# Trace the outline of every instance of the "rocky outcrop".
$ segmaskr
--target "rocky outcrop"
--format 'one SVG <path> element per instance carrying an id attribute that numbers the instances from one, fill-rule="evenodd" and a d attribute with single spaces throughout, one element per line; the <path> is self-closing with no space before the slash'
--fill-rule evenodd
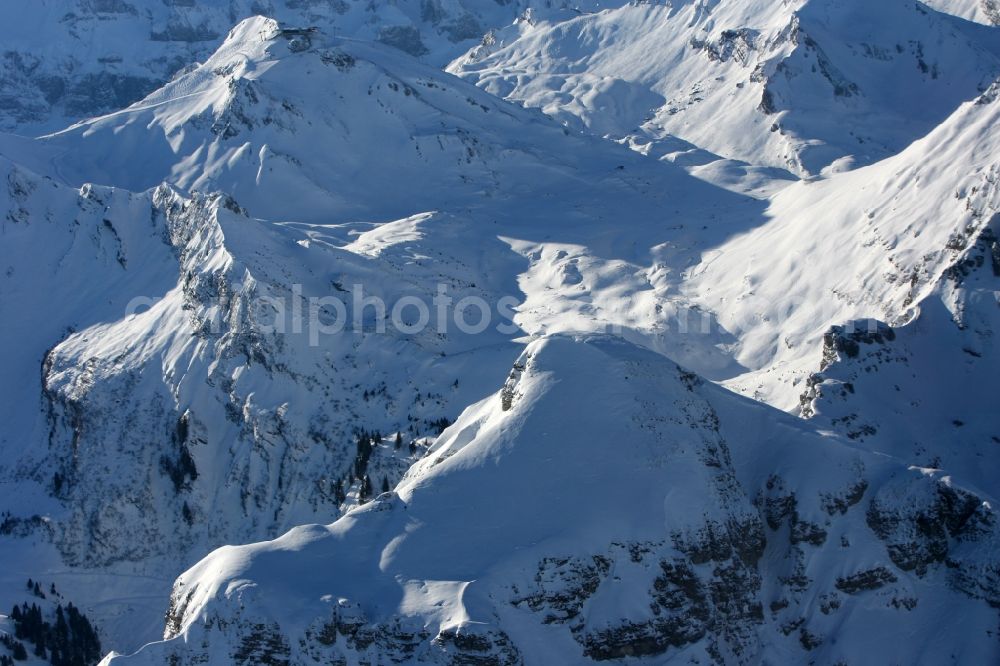
<path id="1" fill-rule="evenodd" d="M 977 542 L 990 543 L 997 535 L 994 515 L 980 498 L 967 491 L 951 487 L 947 480 L 928 475 L 915 482 L 911 479 L 901 479 L 883 489 L 873 499 L 867 511 L 867 523 L 874 533 L 885 542 L 888 555 L 896 566 L 905 571 L 913 571 L 919 576 L 925 576 L 932 566 L 947 562 L 949 567 L 960 571 L 963 567 L 980 565 L 964 561 L 961 548 L 953 554 L 953 550 L 960 544 Z M 996 556 L 985 548 L 978 554 L 988 561 Z"/>

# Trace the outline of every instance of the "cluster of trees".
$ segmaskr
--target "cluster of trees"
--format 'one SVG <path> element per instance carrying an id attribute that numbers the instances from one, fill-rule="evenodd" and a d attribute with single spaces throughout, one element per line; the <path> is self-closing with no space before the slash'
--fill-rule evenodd
<path id="1" fill-rule="evenodd" d="M 160 461 L 161 469 L 171 479 L 176 493 L 187 487 L 189 481 L 193 481 L 197 478 L 198 474 L 194 461 L 186 446 L 181 446 L 177 459 L 175 460 L 166 455 L 162 456 Z"/>
<path id="2" fill-rule="evenodd" d="M 331 491 L 336 502 L 340 504 L 345 503 L 347 490 L 353 485 L 356 480 L 360 481 L 358 493 L 360 503 L 366 502 L 376 494 L 375 487 L 368 470 L 371 457 L 375 447 L 384 441 L 383 435 L 377 430 L 370 431 L 362 429 L 356 432 L 356 454 L 347 478 L 338 478 L 331 484 Z M 404 441 L 402 433 L 397 432 L 393 440 L 394 449 L 401 450 Z M 391 489 L 388 477 L 383 474 L 379 492 L 387 492 Z M 412 441 L 409 446 L 412 454 L 415 449 L 415 445 Z"/>
<path id="3" fill-rule="evenodd" d="M 394 448 L 399 451 L 403 445 L 403 440 L 402 433 L 397 432 L 394 442 Z M 412 438 L 408 446 L 409 453 L 412 455 L 415 454 L 417 447 L 415 440 Z M 409 430 L 413 433 L 414 429 L 412 423 Z"/>
<path id="4" fill-rule="evenodd" d="M 363 503 L 374 495 L 374 487 L 371 479 L 367 471 L 370 458 L 375 446 L 379 444 L 384 439 L 378 431 L 368 432 L 362 429 L 357 436 L 357 453 L 354 462 L 353 477 L 361 480 L 359 491 L 359 502 Z M 394 449 L 399 450 L 403 443 L 402 434 L 397 432 L 394 441 Z M 388 492 L 390 488 L 388 478 L 383 475 L 380 492 Z M 411 452 L 413 446 L 411 442 Z"/>
<path id="5" fill-rule="evenodd" d="M 189 483 L 197 479 L 198 475 L 194 460 L 187 446 L 189 427 L 188 417 L 186 413 L 178 419 L 172 436 L 173 443 L 177 446 L 177 455 L 175 459 L 167 455 L 163 455 L 160 460 L 161 469 L 171 480 L 177 493 L 188 487 Z"/>
<path id="6" fill-rule="evenodd" d="M 369 475 L 365 474 L 361 481 L 359 489 L 359 503 L 364 503 L 371 499 L 374 494 L 372 481 Z M 383 475 L 381 483 L 381 493 L 389 492 L 391 489 L 387 476 Z"/>
<path id="7" fill-rule="evenodd" d="M 0 639 L 0 643 L 11 652 L 12 656 L 0 655 L 0 666 L 12 666 L 15 661 L 24 661 L 28 659 L 28 654 L 24 644 L 16 640 L 8 634 L 4 634 Z"/>
<path id="8" fill-rule="evenodd" d="M 52 486 L 54 495 L 59 496 L 66 480 L 66 478 L 58 471 L 53 474 Z"/>
<path id="9" fill-rule="evenodd" d="M 369 475 L 365 474 L 361 481 L 358 494 L 359 504 L 367 502 L 372 496 L 372 484 Z"/>
<path id="10" fill-rule="evenodd" d="M 364 480 L 371 455 L 374 449 L 383 439 L 381 434 L 377 431 L 369 432 L 363 429 L 357 432 L 356 439 L 356 445 L 357 449 L 354 464 L 354 477 Z"/>
<path id="11" fill-rule="evenodd" d="M 14 662 L 28 660 L 28 649 L 25 644 L 29 644 L 35 657 L 45 660 L 54 666 L 86 666 L 97 662 L 102 654 L 98 635 L 88 618 L 71 603 L 64 607 L 59 603 L 52 618 L 46 619 L 39 605 L 26 603 L 14 606 L 10 616 L 15 628 L 14 636 L 4 635 L 0 641 L 12 654 L 0 658 L 0 666 L 11 666 Z M 45 595 L 39 582 L 27 579 L 27 591 L 44 600 Z M 59 596 L 54 584 L 49 587 L 49 592 L 54 598 Z"/>
<path id="12" fill-rule="evenodd" d="M 381 383 L 376 389 L 368 389 L 363 392 L 363 399 L 367 401 L 376 397 L 380 396 L 387 399 L 388 395 L 387 387 L 385 383 Z"/>
<path id="13" fill-rule="evenodd" d="M 358 493 L 360 503 L 366 502 L 376 494 L 375 487 L 369 473 L 369 462 L 376 447 L 384 441 L 383 435 L 377 430 L 360 429 L 355 432 L 356 454 L 346 479 L 341 476 L 331 483 L 331 492 L 338 505 L 346 501 L 348 490 L 356 480 L 360 481 Z M 442 418 L 426 423 L 439 433 L 450 425 L 450 420 Z M 396 451 L 403 449 L 404 444 L 403 432 L 397 432 L 393 438 L 393 445 Z M 379 492 L 388 492 L 391 488 L 388 476 L 382 475 Z M 414 455 L 418 447 L 416 441 L 411 439 L 408 445 L 409 454 Z M 410 431 L 414 431 L 414 426 L 410 424 Z"/>
<path id="14" fill-rule="evenodd" d="M 445 417 L 441 417 L 441 418 L 427 422 L 430 427 L 435 430 L 437 435 L 439 435 L 453 423 Z"/>
<path id="15" fill-rule="evenodd" d="M 12 534 L 18 522 L 11 514 L 9 511 L 4 511 L 0 516 L 0 535 L 5 535 Z"/>
<path id="16" fill-rule="evenodd" d="M 45 599 L 46 597 L 41 587 L 40 583 L 29 578 L 27 582 L 27 590 L 40 599 Z M 54 582 L 50 588 L 50 593 L 55 595 L 57 594 Z"/>
<path id="17" fill-rule="evenodd" d="M 343 504 L 346 500 L 345 482 L 342 478 L 338 478 L 332 485 L 332 491 L 337 505 Z"/>

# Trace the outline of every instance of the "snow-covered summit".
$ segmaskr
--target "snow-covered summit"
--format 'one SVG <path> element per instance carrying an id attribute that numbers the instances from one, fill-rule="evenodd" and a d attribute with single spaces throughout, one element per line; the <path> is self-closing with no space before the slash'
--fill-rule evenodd
<path id="1" fill-rule="evenodd" d="M 898 152 L 934 128 L 963 102 L 975 97 L 1000 74 L 1000 32 L 944 15 L 911 0 L 864 1 L 800 0 L 779 3 L 743 0 L 727 2 L 635 3 L 616 5 L 566 21 L 521 21 L 496 34 L 489 45 L 479 47 L 450 65 L 449 70 L 500 96 L 542 109 L 568 125 L 620 137 L 635 135 L 643 150 L 684 161 L 701 160 L 694 147 L 729 158 L 809 176 L 833 165 L 838 169 L 874 162 Z"/>
<path id="2" fill-rule="evenodd" d="M 49 177 L 12 165 L 6 207 L 12 241 L 0 247 L 21 321 L 7 346 L 21 370 L 4 378 L 4 391 L 12 397 L 3 481 L 11 489 L 7 533 L 18 546 L 99 576 L 113 575 L 147 591 L 137 617 L 157 612 L 154 579 L 179 573 L 181 563 L 219 545 L 270 538 L 297 524 L 330 520 L 363 498 L 362 482 L 394 484 L 440 428 L 483 394 L 519 351 L 514 338 L 570 329 L 601 330 L 612 324 L 713 374 L 726 371 L 730 363 L 710 337 L 670 342 L 666 315 L 688 307 L 670 296 L 669 283 L 650 291 L 648 281 L 678 275 L 654 263 L 653 254 L 694 262 L 699 244 L 729 235 L 760 203 L 698 181 L 676 167 L 651 162 L 622 146 L 566 132 L 544 115 L 516 107 L 390 49 L 313 32 L 285 33 L 270 19 L 241 22 L 217 55 L 141 103 L 38 140 L 7 139 L 4 149 Z M 430 304 L 442 286 L 454 301 L 473 296 L 494 307 L 507 297 L 514 326 L 480 333 L 380 330 L 377 311 L 354 305 L 354 297 L 380 297 L 389 308 L 406 297 Z M 345 303 L 343 334 L 310 338 L 311 330 L 279 334 L 254 318 L 255 307 L 274 298 L 308 313 L 308 298 L 333 296 Z M 97 617 L 123 649 L 143 633 L 110 615 Z M 714 224 L 712 233 L 698 241 L 692 219 Z M 643 291 L 637 299 L 619 300 L 623 283 Z M 29 346 L 22 337 L 42 324 L 46 333 Z M 113 588 L 116 598 L 139 593 L 125 583 Z M 73 292 L 80 275 L 89 275 L 90 291 Z M 27 389 L 20 377 L 29 372 L 39 383 Z M 110 184 L 77 188 L 85 179 Z"/>
<path id="3" fill-rule="evenodd" d="M 11 14 L 0 35 L 29 19 L 53 36 L 50 46 L 15 40 L 0 66 L 0 88 L 55 90 L 31 124 L 65 103 L 57 88 L 88 77 L 80 59 L 112 76 L 149 70 L 133 96 L 100 98 L 101 115 L 39 138 L 0 135 L 0 315 L 0 397 L 0 602 L 40 577 L 87 604 L 105 647 L 131 653 L 160 634 L 171 580 L 207 553 L 175 585 L 165 634 L 125 662 L 572 663 L 594 660 L 714 663 L 989 663 L 996 662 L 998 413 L 994 408 L 1000 281 L 999 34 L 982 15 L 991 3 L 815 0 L 640 3 L 453 3 L 81 1 L 63 18 L 45 1 Z M 433 305 L 443 289 L 454 303 L 483 303 L 493 319 L 474 332 L 432 307 L 426 327 L 387 313 L 403 302 Z M 70 54 L 32 65 L 31 50 Z M 0 123 L 23 107 L 1 98 Z M 165 33 L 158 27 L 167 14 L 186 17 Z M 80 44 L 104 36 L 85 57 Z"/>
<path id="4" fill-rule="evenodd" d="M 271 542 L 220 549 L 182 575 L 174 587 L 165 640 L 111 664 L 162 663 L 174 658 L 299 663 L 353 662 L 541 664 L 646 657 L 702 663 L 755 663 L 772 660 L 870 663 L 876 642 L 880 659 L 920 663 L 995 660 L 994 613 L 997 564 L 992 546 L 999 537 L 991 505 L 946 480 L 816 433 L 808 425 L 714 387 L 657 355 L 612 338 L 557 336 L 533 342 L 518 359 L 502 389 L 466 410 L 395 489 L 329 526 L 302 526 Z M 931 544 L 929 526 L 939 526 L 959 541 L 942 558 L 921 550 Z M 968 638 L 959 654 L 934 636 L 959 629 Z M 968 578 L 987 575 L 978 589 Z"/>
<path id="5" fill-rule="evenodd" d="M 321 32 L 286 32 L 274 20 L 258 17 L 239 23 L 216 53 L 204 63 L 125 110 L 91 120 L 34 141 L 8 139 L 6 150 L 37 171 L 75 186 L 88 180 L 140 191 L 166 181 L 183 191 L 225 191 L 256 217 L 313 222 L 363 218 L 387 219 L 443 207 L 487 207 L 504 191 L 555 188 L 568 170 L 606 176 L 618 167 L 646 164 L 626 151 L 590 137 L 572 136 L 539 113 L 519 108 L 385 46 L 347 39 Z M 660 179 L 673 177 L 671 170 L 645 168 Z"/>
<path id="6" fill-rule="evenodd" d="M 441 65 L 476 43 L 489 28 L 510 22 L 519 10 L 507 4 L 481 0 L 441 2 L 437 0 L 375 3 L 352 0 L 41 0 L 6 8 L 0 34 L 5 56 L 0 61 L 0 129 L 31 135 L 56 130 L 75 120 L 116 110 L 133 103 L 214 52 L 234 25 L 246 18 L 263 13 L 294 28 L 316 27 L 366 40 L 377 41 Z"/>

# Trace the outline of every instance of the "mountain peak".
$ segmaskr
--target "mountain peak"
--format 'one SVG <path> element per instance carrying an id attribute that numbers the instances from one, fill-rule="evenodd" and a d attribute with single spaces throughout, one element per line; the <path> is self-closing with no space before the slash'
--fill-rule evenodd
<path id="1" fill-rule="evenodd" d="M 998 663 L 1000 417 L 996 408 L 1000 315 L 1000 37 L 994 0 L 677 0 L 668 2 L 496 0 L 77 0 L 19 4 L 0 26 L 0 126 L 20 132 L 0 138 L 0 602 L 19 609 L 0 619 L 0 666 L 32 653 L 42 662 L 93 662 L 104 647 L 108 663 L 545 665 L 610 661 L 738 666 L 765 663 L 921 664 Z"/>

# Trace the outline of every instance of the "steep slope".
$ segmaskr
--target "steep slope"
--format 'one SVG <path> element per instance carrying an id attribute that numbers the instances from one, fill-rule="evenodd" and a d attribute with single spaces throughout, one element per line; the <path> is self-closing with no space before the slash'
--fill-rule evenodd
<path id="1" fill-rule="evenodd" d="M 914 465 L 947 468 L 990 492 L 997 492 L 996 480 L 989 470 L 1000 461 L 996 440 L 1000 419 L 979 387 L 990 385 L 997 368 L 993 339 L 997 313 L 996 291 L 1000 284 L 992 266 L 998 214 L 1000 210 L 1000 150 L 994 131 L 1000 112 L 996 85 L 977 100 L 966 104 L 938 129 L 899 155 L 876 165 L 814 183 L 795 184 L 776 196 L 769 211 L 773 221 L 706 254 L 700 266 L 692 270 L 683 288 L 695 301 L 718 315 L 720 324 L 739 340 L 736 359 L 752 371 L 729 381 L 730 387 L 786 409 L 817 416 L 828 426 L 877 450 L 890 452 Z"/>
<path id="2" fill-rule="evenodd" d="M 4 331 L 3 412 L 0 537 L 5 555 L 0 591 L 18 590 L 25 578 L 44 574 L 89 604 L 110 645 L 133 646 L 163 612 L 157 586 L 169 583 L 183 561 L 224 543 L 276 534 L 296 524 L 334 516 L 379 485 L 396 481 L 423 449 L 423 436 L 434 435 L 466 404 L 486 391 L 475 369 L 506 366 L 515 350 L 494 327 L 474 336 L 450 323 L 409 330 L 411 313 L 393 314 L 393 326 L 362 299 L 380 298 L 392 308 L 406 297 L 430 303 L 442 286 L 450 298 L 475 297 L 492 304 L 516 288 L 502 259 L 521 265 L 503 243 L 492 254 L 484 238 L 464 256 L 467 261 L 480 251 L 483 276 L 447 252 L 448 238 L 467 223 L 449 216 L 426 214 L 372 234 L 372 225 L 302 229 L 252 220 L 225 195 L 185 199 L 165 186 L 143 196 L 89 185 L 78 194 L 7 163 L 10 213 L 5 219 L 3 314 L 12 322 Z M 426 251 L 413 247 L 426 238 Z"/>
<path id="3" fill-rule="evenodd" d="M 177 184 L 224 189 L 240 196 L 182 195 L 165 186 L 155 189 L 153 224 L 133 216 L 133 233 L 147 233 L 167 262 L 156 265 L 157 284 L 133 293 L 149 308 L 134 314 L 119 304 L 113 315 L 80 326 L 48 352 L 42 369 L 49 422 L 43 427 L 28 419 L 15 441 L 47 440 L 32 462 L 60 479 L 53 492 L 74 509 L 58 540 L 68 561 L 89 566 L 135 561 L 213 541 L 259 537 L 338 509 L 359 431 L 424 436 L 483 390 L 468 368 L 509 363 L 511 337 L 576 328 L 601 330 L 610 323 L 655 346 L 669 345 L 666 313 L 687 307 L 671 297 L 665 255 L 679 262 L 697 257 L 687 224 L 664 224 L 666 201 L 673 219 L 720 220 L 706 241 L 751 211 L 743 200 L 601 141 L 570 137 L 542 116 L 519 110 L 385 50 L 361 44 L 294 52 L 268 19 L 242 22 L 216 57 L 138 107 L 33 144 L 68 151 L 55 161 L 55 173 L 106 171 L 120 184 L 142 187 L 156 180 L 157 167 Z M 475 296 L 499 318 L 501 298 L 525 302 L 510 329 L 465 333 L 435 310 L 427 328 L 411 333 L 386 325 L 390 309 L 407 297 L 429 305 L 443 288 L 454 303 Z M 729 361 L 707 339 L 688 342 L 677 353 L 707 373 L 731 374 Z M 324 304 L 315 321 L 308 321 L 310 299 L 333 297 L 343 309 Z M 622 308 L 620 291 L 627 282 L 648 293 Z M 257 151 L 279 161 L 272 178 L 267 164 L 240 165 Z M 260 77 L 213 73 L 235 57 L 237 66 Z M 143 173 L 131 168 L 133 156 L 159 154 Z M 327 95 L 336 96 L 347 111 L 330 120 Z M 376 147 L 400 144 L 392 166 Z M 283 331 L 275 326 L 272 302 L 283 305 Z M 385 313 L 363 305 L 373 295 L 387 304 Z M 144 474 L 120 474 L 122 458 Z M 180 515 L 192 531 L 168 529 Z M 629 220 L 620 230 L 609 229 L 604 220 Z M 115 487 L 113 503 L 95 487 Z M 89 270 L 80 264 L 59 278 Z M 133 541 L 121 538 L 126 532 L 146 535 Z M 170 153 L 168 137 L 182 147 Z M 307 320 L 294 321 L 295 307 Z"/>
<path id="4" fill-rule="evenodd" d="M 1000 150 L 993 130 L 1000 114 L 996 85 L 978 99 L 964 105 L 940 127 L 897 156 L 869 167 L 817 182 L 796 183 L 775 196 L 768 211 L 771 222 L 714 249 L 703 257 L 699 267 L 691 271 L 684 287 L 703 305 L 718 313 L 724 326 L 741 339 L 740 359 L 750 368 L 772 367 L 819 341 L 829 325 L 868 317 L 899 325 L 912 319 L 920 302 L 933 292 L 945 271 L 965 253 L 1000 207 L 997 179 Z"/>
<path id="5" fill-rule="evenodd" d="M 121 634 L 148 632 L 160 618 L 156 602 L 147 597 L 148 608 L 139 610 L 127 600 L 143 595 L 154 597 L 169 589 L 170 573 L 133 577 L 123 570 L 113 577 L 93 578 L 83 571 L 68 570 L 52 541 L 58 542 L 67 508 L 60 502 L 71 497 L 64 461 L 74 455 L 73 447 L 63 448 L 53 423 L 46 393 L 46 362 L 52 349 L 70 334 L 123 317 L 136 297 L 144 302 L 176 285 L 177 264 L 165 232 L 162 205 L 170 205 L 174 197 L 165 191 L 160 198 L 97 186 L 69 189 L 0 158 L 0 238 L 0 314 L 5 322 L 0 335 L 0 363 L 4 370 L 0 379 L 0 499 L 0 561 L 0 595 L 5 607 L 24 601 L 25 578 L 39 579 L 43 573 L 73 600 L 99 612 L 92 615 L 102 629 L 110 629 L 115 616 L 126 615 L 129 626 Z M 104 494 L 105 502 L 118 499 Z M 124 465 L 113 467 L 121 474 Z"/>
<path id="6" fill-rule="evenodd" d="M 0 225 L 3 237 L 2 258 L 3 281 L 0 314 L 6 323 L 3 331 L 6 344 L 0 345 L 0 362 L 14 381 L 3 382 L 0 417 L 5 425 L 2 439 L 5 450 L 28 434 L 17 427 L 26 421 L 19 416 L 36 410 L 41 391 L 41 368 L 46 352 L 71 332 L 124 313 L 131 298 L 158 293 L 170 283 L 175 262 L 161 236 L 156 233 L 155 218 L 158 212 L 149 196 L 87 185 L 79 190 L 68 189 L 0 158 L 0 173 L 5 186 L 0 192 L 0 209 L 5 213 Z M 79 275 L 88 275 L 88 281 L 80 282 Z"/>
<path id="7" fill-rule="evenodd" d="M 378 223 L 436 210 L 476 221 L 468 227 L 471 243 L 479 231 L 500 239 L 530 264 L 516 280 L 527 297 L 516 322 L 530 334 L 554 330 L 597 330 L 616 325 L 658 347 L 712 377 L 730 377 L 738 370 L 716 346 L 727 341 L 690 338 L 671 343 L 664 336 L 687 307 L 676 295 L 679 271 L 697 261 L 702 250 L 763 222 L 761 201 L 729 193 L 607 142 L 568 132 L 537 112 L 520 109 L 389 49 L 317 33 L 298 46 L 269 19 L 257 18 L 240 23 L 220 50 L 202 66 L 128 109 L 31 142 L 8 139 L 4 148 L 34 168 L 75 185 L 87 177 L 135 190 L 153 186 L 162 178 L 183 191 L 226 191 L 254 217 L 319 224 Z"/>
<path id="8" fill-rule="evenodd" d="M 1000 25 L 1000 4 L 995 0 L 927 0 L 925 4 L 938 10 L 987 25 Z"/>
<path id="9" fill-rule="evenodd" d="M 760 221 L 760 202 L 726 192 L 607 141 L 572 135 L 539 113 L 520 109 L 384 47 L 310 34 L 307 49 L 263 18 L 240 24 L 216 56 L 137 106 L 41 140 L 8 140 L 4 148 L 54 177 L 49 181 L 12 165 L 7 209 L 26 220 L 18 240 L 0 248 L 22 308 L 49 291 L 60 297 L 20 322 L 6 346 L 19 371 L 3 377 L 5 394 L 14 395 L 3 449 L 6 496 L 3 537 L 12 590 L 28 576 L 80 581 L 73 596 L 100 600 L 94 618 L 109 632 L 105 645 L 132 650 L 163 603 L 156 590 L 183 565 L 215 546 L 272 537 L 297 524 L 331 520 L 385 484 L 391 486 L 449 420 L 491 389 L 492 378 L 518 355 L 517 337 L 562 331 L 620 329 L 622 335 L 675 355 L 710 376 L 730 377 L 738 371 L 715 337 L 673 338 L 674 316 L 691 308 L 676 292 L 677 268 L 695 262 L 702 248 Z M 120 187 L 71 189 L 58 183 L 90 176 Z M 425 327 L 415 311 L 396 308 L 414 301 L 431 306 Z M 168 179 L 143 195 L 131 195 L 119 186 L 141 187 Z M 50 336 L 26 342 L 39 321 Z M 72 224 L 78 206 L 89 212 L 86 225 Z M 443 291 L 454 306 L 441 314 L 436 304 Z M 81 275 L 89 276 L 93 292 L 76 287 Z M 477 303 L 484 305 L 488 319 L 480 330 Z M 193 192 L 224 188 L 237 196 Z M 72 261 L 61 261 L 64 245 L 73 249 Z M 386 310 L 364 300 L 379 297 Z"/>
<path id="10" fill-rule="evenodd" d="M 329 528 L 297 528 L 276 542 L 223 549 L 181 578 L 173 599 L 165 641 L 142 650 L 136 660 L 334 660 L 549 663 L 562 654 L 598 660 L 648 656 L 730 662 L 988 663 L 996 660 L 996 506 L 999 423 L 989 391 L 962 394 L 995 381 L 1000 92 L 996 84 L 971 101 L 997 72 L 996 30 L 895 0 L 878 4 L 803 1 L 531 8 L 451 69 L 581 129 L 615 135 L 623 146 L 570 130 L 535 110 L 518 108 L 388 46 L 338 36 L 342 28 L 300 31 L 257 16 L 236 25 L 218 50 L 133 106 L 38 139 L 0 137 L 2 158 L 3 299 L 3 404 L 0 598 L 23 593 L 24 577 L 43 575 L 88 604 L 108 646 L 129 652 L 154 636 L 171 577 L 214 546 L 270 538 L 299 524 L 342 519 Z M 149 16 L 127 3 L 87 3 L 122 36 L 166 8 L 213 23 L 217 5 L 159 4 Z M 481 330 L 436 307 L 441 294 L 489 315 Z M 706 378 L 814 421 L 806 424 L 705 383 Z M 356 34 L 380 37 L 383 18 L 410 9 L 379 6 Z M 340 4 L 287 3 L 325 20 Z M 534 340 L 498 395 L 496 383 L 529 338 Z M 804 175 L 830 165 L 822 180 L 795 183 L 779 166 Z M 397 494 L 351 509 L 402 478 Z M 420 19 L 442 28 L 464 8 Z M 432 60 L 463 42 L 442 38 Z M 485 3 L 499 16 L 523 7 Z"/>
<path id="11" fill-rule="evenodd" d="M 449 66 L 449 70 L 500 96 L 541 109 L 569 125 L 619 137 L 637 134 L 640 145 L 653 140 L 652 153 L 688 161 L 711 159 L 677 143 L 673 136 L 720 156 L 809 176 L 835 164 L 840 169 L 871 163 L 898 152 L 949 116 L 960 103 L 976 96 L 1000 73 L 1000 32 L 968 25 L 908 0 L 881 2 L 810 0 L 782 3 L 749 1 L 738 2 L 633 3 L 584 14 L 568 21 L 520 20 Z"/>
<path id="12" fill-rule="evenodd" d="M 539 179 L 549 179 L 551 189 L 562 175 L 538 170 L 538 163 L 563 163 L 604 175 L 619 165 L 601 142 L 566 139 L 565 132 L 539 114 L 518 109 L 388 48 L 317 33 L 307 39 L 283 33 L 275 21 L 258 17 L 239 23 L 219 50 L 203 64 L 126 110 L 83 123 L 33 142 L 8 138 L 6 150 L 33 169 L 76 186 L 88 179 L 140 191 L 166 181 L 186 191 L 226 191 L 257 217 L 313 222 L 360 218 L 393 218 L 433 208 L 444 195 L 452 206 L 482 207 L 483 200 L 516 188 L 539 187 Z M 538 146 L 563 145 L 550 158 Z"/>
<path id="13" fill-rule="evenodd" d="M 992 390 L 1000 362 L 995 337 L 1000 321 L 1000 241 L 1000 214 L 994 213 L 991 223 L 969 241 L 970 247 L 943 275 L 932 293 L 921 302 L 915 320 L 897 328 L 879 325 L 871 333 L 865 321 L 861 326 L 832 329 L 824 338 L 823 361 L 808 381 L 802 400 L 802 414 L 827 428 L 838 430 L 873 450 L 884 451 L 926 467 L 948 469 L 993 494 L 999 486 L 992 471 L 1000 461 L 1000 419 L 996 414 L 996 400 Z"/>
<path id="14" fill-rule="evenodd" d="M 612 338 L 559 337 L 532 342 L 516 364 L 504 388 L 466 411 L 396 489 L 329 526 L 301 527 L 272 542 L 220 549 L 184 574 L 175 585 L 165 639 L 118 663 L 185 661 L 306 664 L 335 662 L 544 664 L 650 657 L 696 663 L 984 663 L 997 659 L 996 613 L 981 597 L 995 603 L 997 526 L 990 504 L 928 471 L 914 470 L 816 433 L 795 420 L 706 384 L 661 357 Z M 942 529 L 941 552 L 922 561 L 930 529 L 914 530 L 918 524 Z M 936 637 L 962 635 L 961 642 Z"/>
<path id="15" fill-rule="evenodd" d="M 253 15 L 265 14 L 299 29 L 314 26 L 364 39 L 379 40 L 440 65 L 467 49 L 493 24 L 506 25 L 516 14 L 515 8 L 490 1 L 368 3 L 350 0 L 198 0 L 42 0 L 8 8 L 0 33 L 5 52 L 0 64 L 0 129 L 30 134 L 56 130 L 75 120 L 123 108 L 163 85 L 175 74 L 212 55 L 234 23 Z"/>

